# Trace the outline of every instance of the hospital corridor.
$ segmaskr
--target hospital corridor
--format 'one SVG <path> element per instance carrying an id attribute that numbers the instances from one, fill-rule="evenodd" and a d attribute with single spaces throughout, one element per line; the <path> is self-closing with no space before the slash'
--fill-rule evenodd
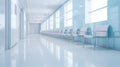
<path id="1" fill-rule="evenodd" d="M 120 0 L 0 0 L 0 67 L 120 67 L 120 4 Z"/>

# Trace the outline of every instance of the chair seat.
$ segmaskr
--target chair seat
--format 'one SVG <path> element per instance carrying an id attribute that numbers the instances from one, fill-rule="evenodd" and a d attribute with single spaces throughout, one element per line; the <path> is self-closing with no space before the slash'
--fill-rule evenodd
<path id="1" fill-rule="evenodd" d="M 84 38 L 93 38 L 93 36 L 91 35 L 84 35 Z"/>
<path id="2" fill-rule="evenodd" d="M 78 36 L 77 34 L 72 34 L 73 37 Z"/>

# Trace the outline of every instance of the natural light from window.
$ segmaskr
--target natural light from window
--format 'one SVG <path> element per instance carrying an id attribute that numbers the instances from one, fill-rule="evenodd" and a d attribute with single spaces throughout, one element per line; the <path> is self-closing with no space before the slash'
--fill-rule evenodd
<path id="1" fill-rule="evenodd" d="M 56 13 L 56 28 L 60 28 L 60 12 L 59 9 Z"/>
<path id="2" fill-rule="evenodd" d="M 85 23 L 93 23 L 102 21 L 106 21 L 107 19 L 107 0 L 86 0 L 86 6 L 85 17 L 86 15 L 85 19 Z"/>
<path id="3" fill-rule="evenodd" d="M 64 27 L 68 27 L 73 25 L 72 20 L 72 1 L 71 0 L 67 2 L 64 6 Z"/>

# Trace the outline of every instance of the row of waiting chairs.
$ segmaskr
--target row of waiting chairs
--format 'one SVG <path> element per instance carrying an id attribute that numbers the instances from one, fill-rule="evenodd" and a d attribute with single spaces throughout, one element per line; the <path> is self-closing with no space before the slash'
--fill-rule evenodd
<path id="1" fill-rule="evenodd" d="M 62 29 L 58 30 L 44 31 L 41 32 L 41 34 L 43 34 L 55 37 L 67 39 L 76 40 L 75 38 L 78 37 L 80 37 L 82 42 L 85 43 L 86 39 L 91 38 L 93 38 L 95 40 L 94 43 L 95 41 L 94 46 L 95 48 L 97 43 L 97 38 L 108 38 L 109 40 L 110 36 L 111 38 L 113 34 L 112 33 L 112 27 L 109 25 L 103 25 L 99 26 L 96 26 L 93 30 L 93 32 L 90 27 L 82 27 L 81 29 L 77 29 L 73 30 L 74 29 L 70 29 L 60 30 Z"/>

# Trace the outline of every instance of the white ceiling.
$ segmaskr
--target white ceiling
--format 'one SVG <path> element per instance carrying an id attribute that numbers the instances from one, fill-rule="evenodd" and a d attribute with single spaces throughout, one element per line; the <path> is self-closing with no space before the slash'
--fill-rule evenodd
<path id="1" fill-rule="evenodd" d="M 45 21 L 45 19 L 49 17 L 54 11 L 60 7 L 63 3 L 67 1 L 68 0 L 27 0 L 27 12 L 29 16 L 28 17 L 30 23 L 43 23 L 41 22 Z"/>

